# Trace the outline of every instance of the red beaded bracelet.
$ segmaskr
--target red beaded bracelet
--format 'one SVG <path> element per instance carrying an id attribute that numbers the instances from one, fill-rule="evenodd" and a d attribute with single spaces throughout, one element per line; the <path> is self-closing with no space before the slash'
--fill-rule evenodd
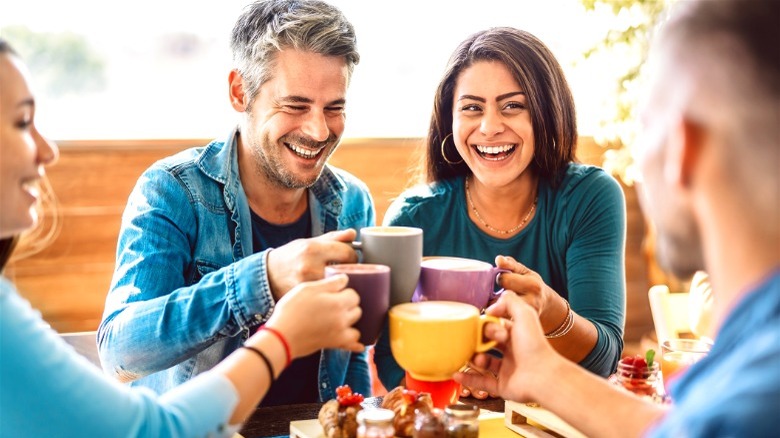
<path id="1" fill-rule="evenodd" d="M 269 327 L 264 324 L 259 327 L 258 331 L 265 330 L 275 335 L 281 343 L 282 343 L 286 353 L 286 363 L 285 367 L 288 367 L 290 364 L 292 359 L 291 355 L 291 351 L 288 343 L 284 336 L 277 330 L 271 327 Z"/>

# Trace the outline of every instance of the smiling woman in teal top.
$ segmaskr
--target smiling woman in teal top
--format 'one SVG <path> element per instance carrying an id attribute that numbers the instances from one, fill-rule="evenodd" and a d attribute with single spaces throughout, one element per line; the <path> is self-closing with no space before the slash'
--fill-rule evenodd
<path id="1" fill-rule="evenodd" d="M 470 36 L 454 51 L 437 91 L 421 171 L 422 183 L 404 192 L 390 207 L 385 216 L 384 224 L 421 227 L 424 231 L 424 255 L 467 257 L 490 262 L 513 272 L 499 276 L 500 285 L 519 294 L 539 312 L 540 321 L 552 346 L 566 357 L 599 375 L 609 376 L 621 355 L 625 310 L 625 275 L 624 271 L 625 203 L 622 189 L 614 179 L 598 167 L 574 163 L 577 134 L 573 99 L 559 64 L 546 46 L 530 33 L 510 28 L 493 28 Z M 390 388 L 403 382 L 404 372 L 392 358 L 386 331 L 376 345 L 375 359 L 381 383 Z"/>

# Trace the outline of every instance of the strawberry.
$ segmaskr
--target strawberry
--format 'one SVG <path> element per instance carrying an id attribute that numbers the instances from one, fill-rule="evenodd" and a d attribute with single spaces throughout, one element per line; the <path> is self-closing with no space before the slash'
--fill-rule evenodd
<path id="1" fill-rule="evenodd" d="M 352 393 L 352 391 L 349 385 L 343 385 L 336 388 L 336 392 L 337 396 L 345 396 Z"/>
<path id="2" fill-rule="evenodd" d="M 364 396 L 359 393 L 353 393 L 352 389 L 347 385 L 343 385 L 336 388 L 337 400 L 340 405 L 345 406 L 350 406 L 362 403 L 364 400 Z"/>

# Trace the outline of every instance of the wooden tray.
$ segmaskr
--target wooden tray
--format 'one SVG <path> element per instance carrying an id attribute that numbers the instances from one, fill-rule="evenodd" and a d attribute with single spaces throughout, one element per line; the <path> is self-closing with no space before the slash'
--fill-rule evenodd
<path id="1" fill-rule="evenodd" d="M 510 401 L 506 401 L 504 422 L 506 427 L 525 437 L 540 438 L 585 438 L 585 435 L 565 422 L 553 413 L 535 405 L 530 405 Z"/>

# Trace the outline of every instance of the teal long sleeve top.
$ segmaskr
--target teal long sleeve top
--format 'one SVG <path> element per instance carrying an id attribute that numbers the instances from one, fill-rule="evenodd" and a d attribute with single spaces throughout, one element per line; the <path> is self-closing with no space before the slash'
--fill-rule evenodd
<path id="1" fill-rule="evenodd" d="M 534 217 L 521 232 L 507 239 L 495 238 L 483 232 L 468 216 L 463 176 L 409 189 L 392 203 L 384 218 L 385 225 L 413 226 L 423 228 L 423 256 L 453 256 L 471 258 L 493 263 L 497 255 L 511 256 L 539 274 L 548 286 L 570 302 L 572 310 L 593 323 L 598 331 L 598 342 L 579 365 L 601 376 L 607 376 L 613 372 L 622 352 L 625 317 L 625 243 L 626 218 L 624 193 L 616 180 L 599 167 L 570 163 L 560 186 L 554 189 L 545 179 L 539 181 L 537 210 Z M 379 377 L 386 388 L 396 387 L 405 374 L 392 357 L 386 329 L 375 346 L 375 359 Z"/>

